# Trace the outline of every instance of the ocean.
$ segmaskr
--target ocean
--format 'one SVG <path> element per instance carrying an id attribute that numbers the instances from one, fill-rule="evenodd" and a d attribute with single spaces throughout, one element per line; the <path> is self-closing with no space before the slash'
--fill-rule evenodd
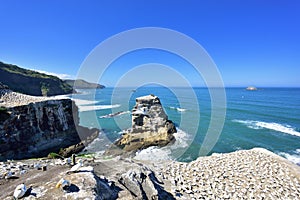
<path id="1" fill-rule="evenodd" d="M 200 156 L 210 155 L 214 153 L 226 153 L 244 149 L 250 149 L 256 147 L 261 147 L 269 150 L 299 165 L 300 165 L 300 88 L 261 88 L 255 91 L 249 91 L 244 88 L 225 88 L 226 100 L 226 113 L 223 128 L 219 131 L 215 130 L 210 138 L 212 141 L 209 151 L 206 155 L 202 155 L 200 150 L 208 131 L 211 118 L 212 102 L 210 92 L 212 90 L 222 90 L 217 88 L 176 88 L 154 87 L 141 87 L 136 89 L 128 88 L 109 88 L 94 90 L 79 90 L 80 93 L 72 96 L 79 108 L 80 124 L 87 127 L 96 127 L 102 130 L 98 138 L 86 148 L 86 152 L 101 153 L 122 134 L 122 131 L 131 127 L 131 118 L 130 111 L 135 104 L 135 98 L 144 95 L 153 94 L 159 97 L 166 113 L 175 124 L 178 130 L 175 136 L 176 140 L 175 144 L 164 148 L 151 147 L 142 151 L 137 153 L 136 159 L 152 159 L 157 160 L 172 159 L 185 162 L 191 161 Z"/>

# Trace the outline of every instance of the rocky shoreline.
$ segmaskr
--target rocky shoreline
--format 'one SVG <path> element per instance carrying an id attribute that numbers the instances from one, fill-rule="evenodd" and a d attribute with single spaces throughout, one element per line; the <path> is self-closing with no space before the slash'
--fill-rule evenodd
<path id="1" fill-rule="evenodd" d="M 173 161 L 165 161 L 137 160 L 130 157 L 137 151 L 152 146 L 160 146 L 171 145 L 174 140 L 175 126 L 165 113 L 158 97 L 151 95 L 138 98 L 132 112 L 132 128 L 126 131 L 107 151 L 104 155 L 93 154 L 78 156 L 76 160 L 77 165 L 72 165 L 70 156 L 80 151 L 97 136 L 97 130 L 78 127 L 82 133 L 86 133 L 84 142 L 75 131 L 79 121 L 77 109 L 72 113 L 72 101 L 68 99 L 52 99 L 41 97 L 34 97 L 13 92 L 6 87 L 0 84 L 0 106 L 4 106 L 0 113 L 0 160 L 5 161 L 0 163 L 0 199 L 8 200 L 13 198 L 14 189 L 23 182 L 26 186 L 27 190 L 22 199 L 28 200 L 35 199 L 119 199 L 123 200 L 134 199 L 297 199 L 300 195 L 300 167 L 267 150 L 258 148 L 250 150 L 242 150 L 225 154 L 216 154 L 206 157 L 200 157 L 196 160 L 189 163 Z M 29 158 L 41 154 L 41 150 L 48 152 L 53 149 L 63 148 L 61 152 L 66 159 L 52 159 L 46 158 L 22 160 L 6 160 L 10 157 L 17 159 L 24 158 L 24 151 Z M 62 180 L 66 182 L 66 187 L 61 187 L 57 184 Z M 34 150 L 29 156 L 28 150 Z"/>
<path id="2" fill-rule="evenodd" d="M 117 157 L 89 156 L 78 158 L 84 160 L 83 165 L 78 172 L 70 174 L 65 174 L 71 167 L 67 160 L 51 159 L 31 160 L 0 162 L 0 199 L 12 199 L 12 195 L 15 187 L 21 183 L 26 184 L 30 191 L 23 199 L 103 199 L 297 199 L 300 195 L 300 168 L 281 157 L 264 149 L 256 148 L 251 150 L 242 150 L 225 154 L 213 154 L 212 156 L 200 157 L 196 160 L 189 163 L 172 161 L 158 162 L 133 160 L 135 159 Z M 55 188 L 55 184 L 63 177 L 72 184 L 72 189 L 66 190 Z M 14 178 L 5 178 L 5 173 L 8 169 L 14 172 Z M 46 170 L 42 171 L 42 166 L 46 166 Z M 40 169 L 36 167 L 40 165 Z"/>

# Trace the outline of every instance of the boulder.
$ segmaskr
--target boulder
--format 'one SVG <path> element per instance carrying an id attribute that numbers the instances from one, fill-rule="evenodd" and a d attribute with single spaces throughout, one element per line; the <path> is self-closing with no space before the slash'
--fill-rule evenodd
<path id="1" fill-rule="evenodd" d="M 176 199 L 160 185 L 164 183 L 161 183 L 156 177 L 154 172 L 149 168 L 145 165 L 142 165 L 137 167 L 136 166 L 131 169 L 125 173 L 120 176 L 119 182 L 131 193 L 132 197 L 132 198 L 139 199 L 167 199 Z"/>

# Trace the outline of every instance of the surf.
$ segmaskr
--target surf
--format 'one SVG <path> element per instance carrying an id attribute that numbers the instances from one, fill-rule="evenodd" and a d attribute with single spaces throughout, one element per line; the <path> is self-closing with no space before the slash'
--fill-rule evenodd
<path id="1" fill-rule="evenodd" d="M 79 106 L 79 111 L 81 112 L 90 111 L 97 110 L 101 110 L 108 109 L 117 108 L 121 106 L 120 104 L 116 104 L 112 105 L 95 105 Z"/>
<path id="2" fill-rule="evenodd" d="M 293 127 L 289 125 L 285 124 L 281 124 L 273 122 L 256 121 L 252 120 L 232 120 L 233 122 L 242 123 L 240 124 L 245 124 L 248 128 L 255 129 L 267 129 L 292 135 L 300 137 L 300 132 L 296 131 L 296 128 Z"/>

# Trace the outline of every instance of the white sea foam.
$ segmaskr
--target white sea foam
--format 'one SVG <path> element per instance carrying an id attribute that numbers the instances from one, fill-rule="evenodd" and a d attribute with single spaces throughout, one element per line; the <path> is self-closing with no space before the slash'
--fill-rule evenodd
<path id="1" fill-rule="evenodd" d="M 181 112 L 185 112 L 187 110 L 183 108 L 177 108 L 176 107 L 177 111 Z"/>
<path id="2" fill-rule="evenodd" d="M 113 113 L 101 116 L 98 118 L 112 118 L 113 117 L 122 115 L 130 113 L 130 111 L 119 111 L 121 112 Z"/>
<path id="3" fill-rule="evenodd" d="M 290 154 L 282 152 L 281 152 L 278 154 L 284 157 L 288 160 L 294 163 L 295 164 L 300 165 L 300 155 L 295 153 L 296 154 Z M 298 148 L 296 151 L 296 152 L 300 152 Z"/>
<path id="4" fill-rule="evenodd" d="M 297 130 L 289 125 L 287 125 L 271 122 L 254 121 L 252 120 L 233 120 L 233 122 L 236 122 L 244 124 L 249 128 L 256 129 L 261 129 L 263 128 L 273 130 L 284 133 L 297 136 L 300 137 L 300 132 L 296 131 Z"/>
<path id="5" fill-rule="evenodd" d="M 136 155 L 134 158 L 138 160 L 152 160 L 157 161 L 172 160 L 172 150 L 177 150 L 180 148 L 186 148 L 188 145 L 188 141 L 187 143 L 188 137 L 188 136 L 186 132 L 177 128 L 177 133 L 174 133 L 174 136 L 176 140 L 175 143 L 169 146 L 161 147 L 162 148 L 152 146 L 152 147 L 147 148 L 136 153 Z"/>
<path id="6" fill-rule="evenodd" d="M 170 109 L 177 110 L 179 112 L 185 112 L 186 110 L 187 109 L 176 107 L 169 107 Z"/>
<path id="7" fill-rule="evenodd" d="M 79 106 L 79 111 L 81 112 L 88 111 L 97 110 L 101 110 L 115 108 L 120 107 L 120 104 L 117 104 L 113 105 L 97 105 L 83 106 Z"/>
<path id="8" fill-rule="evenodd" d="M 88 100 L 78 99 L 71 99 L 74 100 L 76 105 L 78 106 L 91 105 L 98 103 L 99 101 Z"/>

